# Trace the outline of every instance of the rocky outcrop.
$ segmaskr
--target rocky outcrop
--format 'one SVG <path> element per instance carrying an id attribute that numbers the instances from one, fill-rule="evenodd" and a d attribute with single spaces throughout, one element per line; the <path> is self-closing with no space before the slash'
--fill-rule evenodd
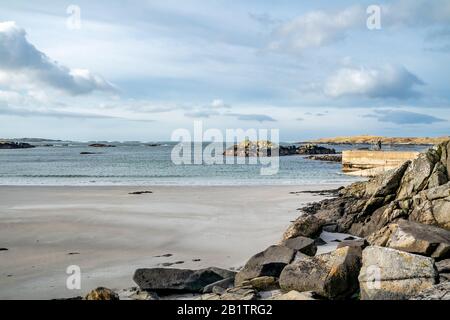
<path id="1" fill-rule="evenodd" d="M 295 250 L 292 249 L 285 246 L 278 245 L 276 246 L 272 246 L 267 249 L 266 250 L 255 255 L 248 261 L 241 271 L 238 272 L 235 279 L 235 285 L 238 286 L 242 285 L 244 281 L 265 276 L 274 277 L 278 277 L 285 266 L 291 262 L 294 258 Z"/>
<path id="2" fill-rule="evenodd" d="M 312 257 L 305 257 L 285 267 L 280 276 L 279 284 L 282 290 L 287 291 L 295 290 L 300 292 L 307 291 L 312 291 L 321 296 L 331 299 L 340 299 L 349 297 L 358 290 L 358 276 L 361 265 L 361 249 L 353 247 L 344 247 L 333 252 Z"/>
<path id="3" fill-rule="evenodd" d="M 202 292 L 206 286 L 211 284 L 234 276 L 235 272 L 217 268 L 210 268 L 198 270 L 176 269 L 152 268 L 154 269 L 140 269 L 136 270 L 133 279 L 141 290 L 150 291 L 163 294 L 177 292 L 192 292 L 190 293 Z"/>
<path id="4" fill-rule="evenodd" d="M 9 142 L 0 142 L 0 149 L 22 149 L 35 148 L 35 146 L 27 143 Z"/>
<path id="5" fill-rule="evenodd" d="M 385 227 L 402 219 L 439 227 L 450 231 L 450 184 L 449 180 L 450 166 L 450 141 L 434 147 L 422 154 L 415 160 L 406 162 L 398 168 L 385 172 L 366 182 L 357 182 L 341 190 L 336 198 L 309 205 L 301 209 L 307 216 L 300 216 L 289 228 L 286 234 L 290 237 L 295 237 L 295 230 L 310 229 L 310 220 L 319 221 L 320 226 L 333 226 L 335 231 L 349 233 L 361 237 L 367 237 Z M 298 234 L 305 236 L 312 235 Z"/>
<path id="6" fill-rule="evenodd" d="M 434 259 L 426 257 L 388 248 L 372 246 L 366 248 L 363 252 L 362 268 L 359 277 L 361 296 L 361 300 L 403 300 L 412 297 L 422 291 L 431 288 L 437 281 L 437 273 L 434 267 Z"/>
<path id="7" fill-rule="evenodd" d="M 244 141 L 226 150 L 223 155 L 227 156 L 242 157 L 262 157 L 279 155 L 277 156 L 304 155 L 321 155 L 336 154 L 335 149 L 331 149 L 317 145 L 309 144 L 298 146 L 293 145 L 291 146 L 286 146 L 276 145 L 268 141 Z"/>
<path id="8" fill-rule="evenodd" d="M 405 220 L 400 220 L 396 223 L 391 224 L 370 236 L 369 241 L 372 245 L 383 246 L 411 253 L 419 254 L 432 257 L 436 259 L 443 259 L 449 257 L 450 253 L 450 231 L 433 226 L 427 225 Z"/>

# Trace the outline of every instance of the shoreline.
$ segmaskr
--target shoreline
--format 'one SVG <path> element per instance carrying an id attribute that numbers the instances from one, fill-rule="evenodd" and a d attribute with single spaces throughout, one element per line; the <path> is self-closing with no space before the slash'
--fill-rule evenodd
<path id="1" fill-rule="evenodd" d="M 71 186 L 62 187 L 42 186 L 0 186 L 0 246 L 10 249 L 0 253 L 5 259 L 0 259 L 0 299 L 41 299 L 66 298 L 81 295 L 98 286 L 108 286 L 114 288 L 124 288 L 134 286 L 131 276 L 138 267 L 157 267 L 169 263 L 178 263 L 171 267 L 197 269 L 213 266 L 236 269 L 242 266 L 251 255 L 280 240 L 280 235 L 299 214 L 296 209 L 310 202 L 321 201 L 326 196 L 308 193 L 292 194 L 292 192 L 322 190 L 340 187 L 340 184 L 249 186 Z M 65 288 L 66 268 L 70 265 L 80 265 L 83 277 L 81 291 L 70 291 Z M 142 195 L 132 195 L 128 193 L 148 190 L 154 193 Z M 173 254 L 169 257 L 157 257 L 168 254 Z"/>

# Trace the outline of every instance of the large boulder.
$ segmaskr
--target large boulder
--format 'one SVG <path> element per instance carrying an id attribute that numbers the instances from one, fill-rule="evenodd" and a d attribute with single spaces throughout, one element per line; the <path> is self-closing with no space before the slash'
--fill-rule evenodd
<path id="1" fill-rule="evenodd" d="M 293 260 L 295 255 L 295 250 L 292 249 L 285 246 L 277 245 L 270 247 L 264 251 L 253 256 L 246 264 L 243 269 L 238 272 L 235 279 L 235 285 L 237 286 L 241 285 L 244 281 L 264 276 L 278 277 L 285 266 Z"/>
<path id="2" fill-rule="evenodd" d="M 405 220 L 400 220 L 396 223 L 392 224 L 385 228 L 377 234 L 369 238 L 372 245 L 384 246 L 395 249 L 411 253 L 419 254 L 432 257 L 438 259 L 444 259 L 450 255 L 450 231 L 433 226 L 427 225 Z"/>
<path id="3" fill-rule="evenodd" d="M 293 238 L 283 241 L 283 245 L 294 250 L 310 256 L 314 256 L 317 252 L 317 248 L 315 240 L 308 238 L 300 236 L 300 237 Z"/>
<path id="4" fill-rule="evenodd" d="M 320 234 L 322 226 L 324 225 L 324 222 L 313 215 L 304 215 L 296 219 L 289 227 L 286 231 L 283 236 L 283 241 L 298 237 L 308 237 L 312 238 Z"/>
<path id="5" fill-rule="evenodd" d="M 438 276 L 434 266 L 434 259 L 389 248 L 372 246 L 366 248 L 363 252 L 362 268 L 359 277 L 361 296 L 361 300 L 400 300 L 407 299 L 433 286 L 436 282 Z"/>
<path id="6" fill-rule="evenodd" d="M 194 293 L 203 291 L 206 286 L 230 277 L 233 272 L 227 270 L 216 268 L 211 268 L 199 270 L 177 269 L 155 268 L 151 269 L 140 269 L 136 270 L 133 279 L 140 289 L 148 291 L 154 291 L 158 293 L 185 292 L 190 292 Z"/>
<path id="7" fill-rule="evenodd" d="M 321 296 L 332 299 L 340 299 L 348 297 L 355 293 L 358 288 L 358 276 L 361 265 L 361 249 L 354 247 L 345 247 L 336 250 L 333 252 L 320 255 L 313 257 L 305 257 L 285 267 L 280 276 L 279 282 L 282 290 L 287 291 L 295 290 L 301 292 L 308 291 L 312 291 Z"/>

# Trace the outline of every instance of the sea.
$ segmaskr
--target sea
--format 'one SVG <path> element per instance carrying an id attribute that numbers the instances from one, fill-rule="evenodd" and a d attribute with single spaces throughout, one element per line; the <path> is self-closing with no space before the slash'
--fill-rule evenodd
<path id="1" fill-rule="evenodd" d="M 88 185 L 109 186 L 149 186 L 154 185 L 209 186 L 260 185 L 297 185 L 346 184 L 361 179 L 341 173 L 341 163 L 326 162 L 311 160 L 303 156 L 287 156 L 279 158 L 279 169 L 275 175 L 261 175 L 262 164 L 205 164 L 174 164 L 171 155 L 176 142 L 162 142 L 142 143 L 138 142 L 114 143 L 115 147 L 105 148 L 89 147 L 91 143 L 57 141 L 33 143 L 37 148 L 27 149 L 0 150 L 0 185 L 84 186 Z M 426 150 L 428 146 L 406 145 L 384 146 L 384 150 L 397 150 L 420 151 Z M 339 151 L 354 149 L 365 149 L 373 147 L 368 145 L 324 145 L 323 146 L 335 149 Z"/>

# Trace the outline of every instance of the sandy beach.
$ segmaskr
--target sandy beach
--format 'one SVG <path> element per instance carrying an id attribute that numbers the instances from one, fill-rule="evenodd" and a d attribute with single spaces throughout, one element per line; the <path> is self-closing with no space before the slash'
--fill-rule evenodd
<path id="1" fill-rule="evenodd" d="M 113 288 L 126 288 L 134 285 L 132 278 L 134 270 L 140 267 L 155 267 L 177 262 L 173 267 L 194 269 L 212 266 L 227 268 L 237 268 L 243 265 L 250 256 L 272 244 L 278 242 L 284 230 L 299 213 L 295 210 L 308 202 L 320 200 L 324 197 L 313 194 L 290 194 L 302 190 L 321 190 L 338 187 L 336 184 L 315 186 L 201 187 L 26 187 L 0 186 L 0 247 L 9 249 L 0 253 L 0 299 L 50 299 L 82 295 L 96 286 L 107 286 Z M 71 265 L 79 265 L 82 273 L 82 290 L 66 290 L 66 268 Z M 152 194 L 132 195 L 128 193 L 150 189 Z M 171 257 L 156 257 L 169 254 Z"/>

